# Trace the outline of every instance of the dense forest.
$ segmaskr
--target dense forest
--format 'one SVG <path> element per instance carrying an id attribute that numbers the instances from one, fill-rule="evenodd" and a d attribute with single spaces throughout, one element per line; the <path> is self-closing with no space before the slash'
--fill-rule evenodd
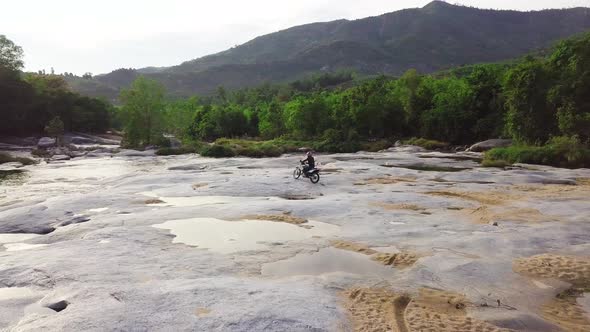
<path id="1" fill-rule="evenodd" d="M 410 70 L 397 79 L 383 76 L 358 82 L 350 87 L 354 74 L 347 72 L 318 75 L 286 85 L 267 85 L 230 92 L 220 87 L 214 97 L 185 99 L 164 102 L 165 89 L 157 82 L 141 77 L 127 90 L 122 93 L 123 102 L 122 113 L 125 119 L 128 142 L 133 145 L 153 144 L 161 132 L 172 133 L 186 141 L 212 141 L 219 138 L 261 137 L 268 140 L 280 138 L 293 140 L 321 142 L 320 149 L 328 151 L 356 151 L 363 140 L 420 137 L 462 145 L 489 138 L 508 137 L 521 144 L 536 145 L 559 142 L 563 145 L 582 147 L 590 138 L 590 33 L 560 42 L 548 57 L 529 57 L 509 63 L 475 65 L 432 75 L 422 75 L 415 70 Z"/>
<path id="2" fill-rule="evenodd" d="M 4 36 L 0 34 L 0 113 L 2 120 L 0 124 L 0 136 L 12 135 L 19 136 L 43 134 L 46 126 L 54 119 L 59 118 L 63 123 L 65 131 L 101 132 L 107 130 L 111 125 L 111 116 L 114 110 L 113 106 L 104 100 L 82 96 L 71 91 L 63 77 L 59 75 L 40 73 L 22 73 L 23 64 L 22 60 L 23 50 Z"/>

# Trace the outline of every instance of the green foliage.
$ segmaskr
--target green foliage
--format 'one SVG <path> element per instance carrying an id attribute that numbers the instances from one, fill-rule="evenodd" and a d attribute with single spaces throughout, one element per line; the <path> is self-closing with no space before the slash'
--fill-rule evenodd
<path id="1" fill-rule="evenodd" d="M 11 71 L 18 71 L 22 69 L 24 64 L 22 60 L 24 55 L 23 51 L 21 47 L 16 45 L 4 35 L 0 35 L 0 66 L 7 69 Z"/>
<path id="2" fill-rule="evenodd" d="M 200 153 L 201 155 L 206 157 L 221 158 L 225 158 L 234 157 L 236 154 L 234 150 L 229 147 L 224 145 L 214 144 L 213 145 L 209 145 L 203 148 Z"/>
<path id="3" fill-rule="evenodd" d="M 506 79 L 505 88 L 508 109 L 507 118 L 507 127 L 508 131 L 513 138 L 520 142 L 532 144 L 545 141 L 552 135 L 556 134 L 557 128 L 554 111 L 547 103 L 547 96 L 552 78 L 550 73 L 543 61 L 531 58 L 527 59 L 508 72 Z"/>
<path id="4" fill-rule="evenodd" d="M 64 131 L 105 132 L 110 126 L 110 118 L 113 108 L 109 103 L 93 98 L 83 97 L 76 93 L 71 92 L 64 78 L 56 75 L 34 74 L 23 74 L 17 71 L 22 69 L 22 49 L 0 34 L 0 115 L 2 119 L 0 123 L 0 135 L 38 135 L 43 133 L 48 122 L 58 116 L 63 122 Z"/>
<path id="5" fill-rule="evenodd" d="M 49 121 L 49 122 L 45 127 L 45 132 L 51 137 L 53 137 L 59 142 L 64 133 L 64 124 L 62 120 L 61 120 L 59 116 L 58 116 Z"/>
<path id="6" fill-rule="evenodd" d="M 485 157 L 486 163 L 504 161 L 510 163 L 523 163 L 547 165 L 559 167 L 568 167 L 573 168 L 590 166 L 590 148 L 579 141 L 578 137 L 554 137 L 545 146 L 536 146 L 520 145 L 503 148 L 498 148 L 487 151 Z"/>
<path id="7" fill-rule="evenodd" d="M 164 102 L 164 89 L 162 85 L 153 80 L 140 76 L 132 85 L 129 90 L 123 90 L 121 94 L 121 100 L 123 103 L 121 110 L 125 126 L 125 132 L 124 141 L 126 146 L 131 147 L 138 147 L 155 144 L 161 140 L 163 134 Z"/>
<path id="8" fill-rule="evenodd" d="M 490 159 L 493 157 L 485 157 L 481 162 L 482 167 L 497 168 L 505 168 L 512 165 L 511 163 L 505 160 L 499 159 L 500 160 Z"/>

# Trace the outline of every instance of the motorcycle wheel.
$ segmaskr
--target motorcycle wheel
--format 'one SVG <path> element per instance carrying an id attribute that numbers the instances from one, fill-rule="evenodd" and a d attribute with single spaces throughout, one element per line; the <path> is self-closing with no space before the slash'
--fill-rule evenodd
<path id="1" fill-rule="evenodd" d="M 320 178 L 319 174 L 318 173 L 314 173 L 309 176 L 311 182 L 315 184 L 319 182 Z"/>
<path id="2" fill-rule="evenodd" d="M 302 173 L 301 169 L 297 168 L 296 168 L 293 173 L 294 180 L 295 179 L 299 179 Z"/>

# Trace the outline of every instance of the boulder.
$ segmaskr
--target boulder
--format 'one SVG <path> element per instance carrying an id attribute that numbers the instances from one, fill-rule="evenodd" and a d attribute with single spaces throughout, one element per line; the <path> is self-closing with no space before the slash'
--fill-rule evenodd
<path id="1" fill-rule="evenodd" d="M 42 137 L 37 143 L 38 148 L 45 149 L 53 147 L 56 145 L 56 141 L 54 138 L 46 137 Z"/>
<path id="2" fill-rule="evenodd" d="M 170 137 L 169 139 L 170 143 L 170 147 L 173 148 L 180 148 L 182 146 L 182 142 L 176 138 L 174 137 Z"/>
<path id="3" fill-rule="evenodd" d="M 66 138 L 66 141 L 72 144 L 83 145 L 89 145 L 97 143 L 96 141 L 86 137 L 76 136 L 70 136 Z"/>
<path id="4" fill-rule="evenodd" d="M 494 148 L 502 147 L 506 147 L 512 145 L 512 140 L 508 139 L 493 139 L 489 140 L 477 143 L 471 146 L 467 151 L 476 152 L 482 152 L 490 150 Z"/>

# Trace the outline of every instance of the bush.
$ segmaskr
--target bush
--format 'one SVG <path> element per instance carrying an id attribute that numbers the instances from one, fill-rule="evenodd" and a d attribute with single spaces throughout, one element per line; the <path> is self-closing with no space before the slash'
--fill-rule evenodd
<path id="1" fill-rule="evenodd" d="M 376 140 L 378 141 L 371 142 L 367 142 L 361 143 L 361 149 L 365 151 L 372 152 L 377 152 L 388 149 L 389 148 L 393 145 L 391 141 L 385 140 Z"/>
<path id="2" fill-rule="evenodd" d="M 419 146 L 424 148 L 428 150 L 445 149 L 449 147 L 449 143 L 442 142 L 434 140 L 430 140 L 423 138 L 411 138 L 411 139 L 403 141 L 403 144 Z"/>
<path id="3" fill-rule="evenodd" d="M 495 160 L 484 158 L 481 163 L 482 167 L 500 168 L 504 168 L 512 165 L 511 163 L 504 160 Z"/>
<path id="4" fill-rule="evenodd" d="M 559 167 L 577 168 L 590 166 L 590 149 L 585 145 L 581 143 L 577 137 L 554 137 L 545 146 L 529 146 L 525 145 L 502 148 L 495 148 L 485 153 L 485 160 L 497 162 L 501 160 L 511 163 L 519 163 L 538 164 Z"/>
<path id="5" fill-rule="evenodd" d="M 215 144 L 214 145 L 210 145 L 203 148 L 200 153 L 201 155 L 206 157 L 221 158 L 226 158 L 233 157 L 236 155 L 235 151 L 231 148 L 227 146 L 223 145 Z"/>

